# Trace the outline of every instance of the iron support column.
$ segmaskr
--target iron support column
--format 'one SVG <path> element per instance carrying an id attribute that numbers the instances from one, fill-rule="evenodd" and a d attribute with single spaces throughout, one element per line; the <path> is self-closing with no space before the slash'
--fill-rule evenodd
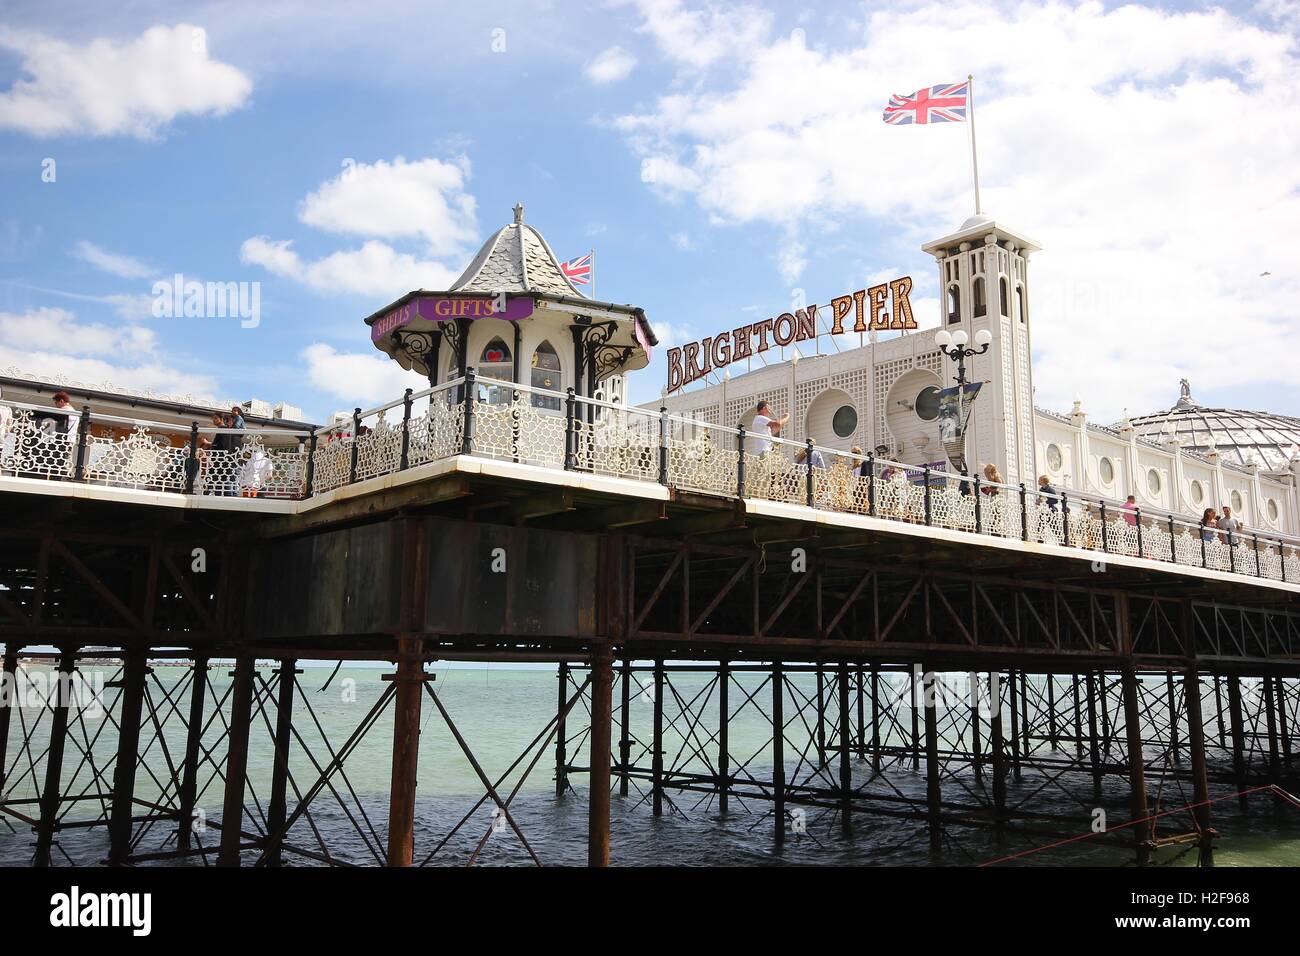
<path id="1" fill-rule="evenodd" d="M 557 711 L 558 719 L 555 748 L 555 794 L 557 799 L 563 798 L 567 787 L 566 726 L 566 706 L 568 698 L 568 683 L 569 665 L 565 662 L 560 662 L 557 669 L 558 688 L 557 693 Z"/>
<path id="2" fill-rule="evenodd" d="M 63 648 L 61 652 L 52 702 L 52 714 L 46 762 L 46 775 L 40 797 L 40 816 L 37 829 L 37 840 L 33 865 L 39 867 L 51 866 L 51 853 L 61 800 L 61 780 L 70 698 L 71 677 L 75 670 L 76 651 L 72 648 Z"/>
<path id="3" fill-rule="evenodd" d="M 422 699 L 424 692 L 423 640 L 416 638 L 399 638 L 397 666 L 395 676 L 394 717 L 387 865 L 391 867 L 408 867 L 412 865 L 414 853 L 414 826 Z"/>
<path id="4" fill-rule="evenodd" d="M 1184 694 L 1186 705 L 1189 752 L 1192 774 L 1194 815 L 1199 833 L 1198 850 L 1199 866 L 1213 867 L 1212 831 L 1210 827 L 1210 810 L 1206 764 L 1204 731 L 1202 713 L 1200 680 L 1194 662 L 1184 671 Z"/>
<path id="5" fill-rule="evenodd" d="M 773 761 L 772 778 L 775 837 L 777 846 L 783 845 L 785 836 L 785 785 L 784 762 L 784 719 L 783 712 L 784 680 L 781 662 L 774 662 L 772 666 L 772 677 L 773 695 L 772 699 Z"/>
<path id="6" fill-rule="evenodd" d="M 253 658 L 245 654 L 237 657 L 233 674 L 233 685 L 230 693 L 231 707 L 220 847 L 217 859 L 217 866 L 236 867 L 240 865 L 240 856 L 248 750 L 255 663 Z"/>
<path id="7" fill-rule="evenodd" d="M 591 707 L 589 801 L 588 865 L 592 867 L 605 867 L 609 865 L 610 853 L 610 778 L 612 719 L 612 698 L 614 678 L 612 648 L 605 643 L 593 649 L 591 669 Z"/>
<path id="8" fill-rule="evenodd" d="M 289 755 L 293 726 L 292 716 L 297 669 L 295 659 L 282 660 L 278 673 L 277 714 L 274 748 L 272 783 L 267 814 L 267 834 L 266 865 L 271 866 L 281 866 L 283 837 L 279 835 L 287 817 L 287 790 Z"/>
<path id="9" fill-rule="evenodd" d="M 844 834 L 849 835 L 852 831 L 851 806 L 852 787 L 850 755 L 851 731 L 851 719 L 849 707 L 849 669 L 847 663 L 841 663 L 838 670 L 839 714 L 840 731 L 839 736 L 839 777 L 841 805 L 841 827 Z"/>
<path id="10" fill-rule="evenodd" d="M 1146 791 L 1143 744 L 1141 731 L 1137 680 L 1134 668 L 1129 660 L 1121 666 L 1121 677 L 1127 742 L 1132 819 L 1145 821 L 1149 814 Z M 1150 862 L 1150 844 L 1153 830 L 1149 821 L 1136 824 L 1135 833 L 1138 865 L 1144 865 Z M 1091 675 L 1089 675 L 1089 694 L 1091 695 Z"/>
<path id="11" fill-rule="evenodd" d="M 722 660 L 719 666 L 719 726 L 718 749 L 718 807 L 720 816 L 728 812 L 728 800 L 730 783 L 729 738 L 729 693 L 730 673 L 728 661 Z"/>
<path id="12" fill-rule="evenodd" d="M 934 685 L 935 675 L 927 669 L 923 676 L 923 697 L 925 728 L 927 811 L 931 851 L 937 851 L 941 848 L 941 834 L 940 774 L 938 746 L 937 691 Z"/>
<path id="13" fill-rule="evenodd" d="M 133 648 L 125 652 L 121 685 L 121 702 L 118 725 L 118 749 L 114 767 L 113 796 L 108 827 L 110 844 L 107 862 L 111 865 L 119 865 L 125 862 L 130 850 L 135 780 L 138 758 L 140 723 L 148 669 L 146 655 L 143 649 Z"/>
<path id="14" fill-rule="evenodd" d="M 1248 805 L 1248 797 L 1244 794 L 1246 771 L 1244 752 L 1244 735 L 1240 681 L 1236 674 L 1227 676 L 1230 723 L 1230 731 L 1232 740 L 1234 777 L 1240 794 L 1239 803 L 1244 811 Z"/>
<path id="15" fill-rule="evenodd" d="M 664 669 L 662 660 L 656 660 L 654 666 L 653 733 L 652 768 L 652 812 L 654 816 L 662 816 L 663 794 L 663 703 Z"/>
<path id="16" fill-rule="evenodd" d="M 187 727 L 187 737 L 179 798 L 177 848 L 182 851 L 190 849 L 193 829 L 195 804 L 197 799 L 197 778 L 204 724 L 203 719 L 207 686 L 208 658 L 199 656 L 193 661 L 190 706 Z"/>

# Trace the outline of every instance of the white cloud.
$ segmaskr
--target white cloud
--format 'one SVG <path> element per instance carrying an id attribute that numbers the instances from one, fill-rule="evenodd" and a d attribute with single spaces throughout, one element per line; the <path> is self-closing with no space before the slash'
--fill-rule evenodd
<path id="1" fill-rule="evenodd" d="M 14 129 L 39 137 L 69 135 L 153 137 L 180 115 L 221 115 L 243 106 L 251 93 L 252 81 L 237 68 L 209 57 L 205 31 L 187 23 L 169 27 L 155 25 L 127 43 L 101 37 L 79 46 L 36 34 L 20 33 L 0 26 L 0 48 L 19 55 L 21 78 L 0 95 L 0 128 Z"/>
<path id="2" fill-rule="evenodd" d="M 386 238 L 421 237 L 431 255 L 457 254 L 476 240 L 475 199 L 463 190 L 469 174 L 469 161 L 445 162 L 430 157 L 410 163 L 400 156 L 391 163 L 381 160 L 371 164 L 359 163 L 349 166 L 337 177 L 326 182 L 300 202 L 299 217 L 302 222 L 328 232 Z"/>
<path id="3" fill-rule="evenodd" d="M 400 252 L 380 240 L 369 240 L 357 249 L 335 252 L 314 261 L 304 261 L 292 247 L 292 240 L 273 240 L 262 235 L 245 240 L 240 249 L 241 262 L 261 266 L 276 275 L 292 279 L 322 293 L 342 292 L 393 298 L 413 289 L 444 289 L 459 275 L 438 261 L 421 260 L 410 254 Z"/>
<path id="4" fill-rule="evenodd" d="M 391 163 L 355 164 L 311 193 L 298 205 L 301 222 L 328 232 L 370 237 L 359 248 L 334 252 L 315 260 L 305 260 L 292 248 L 293 240 L 254 236 L 242 243 L 240 260 L 301 283 L 320 293 L 344 292 L 392 298 L 415 289 L 446 289 L 461 272 L 445 263 L 442 256 L 466 260 L 476 238 L 475 199 L 463 190 L 469 174 L 469 161 L 443 162 L 432 158 L 411 162 L 399 157 Z M 398 249 L 388 239 L 418 240 L 423 251 L 418 254 Z"/>
<path id="5" fill-rule="evenodd" d="M 778 228 L 777 263 L 787 280 L 801 268 L 802 249 L 835 228 L 893 236 L 876 241 L 870 253 L 878 261 L 917 261 L 920 243 L 953 231 L 972 208 L 967 125 L 890 127 L 880 120 L 887 95 L 975 73 L 984 208 L 1045 246 L 1030 264 L 1037 400 L 1048 407 L 1066 407 L 1076 391 L 1097 419 L 1171 404 L 1179 375 L 1188 374 L 1201 393 L 1251 382 L 1285 384 L 1294 380 L 1290 357 L 1300 277 L 1290 264 L 1300 260 L 1300 104 L 1276 95 L 1300 82 L 1300 56 L 1292 33 L 1242 20 L 1220 9 L 1184 12 L 1099 4 L 1023 3 L 1003 10 L 970 0 L 876 11 L 856 34 L 826 40 L 796 34 L 732 48 L 729 74 L 694 83 L 678 82 L 649 108 L 616 121 L 642 159 L 642 180 L 669 198 L 689 197 L 718 224 L 767 223 Z M 641 4 L 646 24 L 676 60 L 693 69 L 685 39 L 701 20 L 666 2 Z M 937 287 L 937 271 L 917 274 L 918 294 Z"/>
<path id="6" fill-rule="evenodd" d="M 739 54 L 760 42 L 769 31 L 772 18 L 771 12 L 752 5 L 744 4 L 728 7 L 711 5 L 701 10 L 686 9 L 681 0 L 634 0 L 643 21 L 641 31 L 653 37 L 660 51 L 668 58 L 686 67 L 700 69 Z"/>
<path id="7" fill-rule="evenodd" d="M 666 349 L 680 346 L 684 343 L 697 340 L 697 336 L 694 329 L 687 324 L 655 320 L 652 324 L 659 343 L 658 349 Z"/>
<path id="8" fill-rule="evenodd" d="M 156 273 L 153 269 L 139 260 L 131 257 L 110 252 L 86 240 L 81 240 L 74 246 L 73 255 L 102 271 L 124 278 L 146 278 Z"/>
<path id="9" fill-rule="evenodd" d="M 211 377 L 180 370 L 165 363 L 158 353 L 156 335 L 151 329 L 136 325 L 111 326 L 78 321 L 74 313 L 63 309 L 46 307 L 22 313 L 0 313 L 0 368 L 11 367 L 30 374 L 66 377 L 89 384 L 107 384 L 171 394 L 185 394 L 210 397 L 216 394 L 216 382 Z M 111 361 L 104 356 L 122 357 L 119 361 Z"/>
<path id="10" fill-rule="evenodd" d="M 406 370 L 386 356 L 376 351 L 364 353 L 341 352 L 326 343 L 314 343 L 302 351 L 301 356 L 306 365 L 309 379 L 313 386 L 333 397 L 369 404 L 384 402 L 400 396 L 406 387 L 427 388 L 427 380 L 416 373 Z"/>
<path id="11" fill-rule="evenodd" d="M 608 84 L 623 80 L 631 73 L 637 62 L 636 57 L 620 46 L 614 46 L 606 49 L 584 65 L 584 73 L 592 81 L 599 84 Z"/>

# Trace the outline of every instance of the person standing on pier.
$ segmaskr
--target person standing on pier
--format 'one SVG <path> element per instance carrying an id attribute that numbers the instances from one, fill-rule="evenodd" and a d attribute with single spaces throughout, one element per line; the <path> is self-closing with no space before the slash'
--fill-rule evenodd
<path id="1" fill-rule="evenodd" d="M 765 455 L 772 447 L 771 437 L 779 434 L 781 429 L 790 417 L 789 412 L 777 419 L 767 401 L 760 401 L 756 407 L 756 415 L 751 424 L 751 430 L 754 435 L 754 455 Z"/>

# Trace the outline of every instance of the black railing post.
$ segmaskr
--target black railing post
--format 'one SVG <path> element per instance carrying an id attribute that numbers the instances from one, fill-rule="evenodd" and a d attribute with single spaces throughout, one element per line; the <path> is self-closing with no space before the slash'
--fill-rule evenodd
<path id="1" fill-rule="evenodd" d="M 805 451 L 806 457 L 806 504 L 809 508 L 814 507 L 814 485 L 813 462 L 814 445 L 811 438 L 807 438 Z"/>
<path id="2" fill-rule="evenodd" d="M 1253 543 L 1257 577 L 1262 577 L 1262 570 L 1259 557 L 1259 543 L 1258 532 L 1253 532 Z"/>
<path id="3" fill-rule="evenodd" d="M 399 470 L 406 470 L 409 466 L 410 435 L 409 430 L 412 411 L 412 399 L 413 389 L 408 387 L 404 392 L 401 454 L 399 466 Z"/>
<path id="4" fill-rule="evenodd" d="M 1070 538 L 1068 496 L 1063 490 L 1060 494 L 1060 502 L 1062 518 L 1063 538 L 1063 546 L 1067 548 L 1071 546 Z"/>
<path id="5" fill-rule="evenodd" d="M 977 474 L 973 481 L 974 504 L 975 524 L 975 532 L 980 535 L 982 531 L 981 482 Z"/>
<path id="6" fill-rule="evenodd" d="M 318 436 L 314 429 L 308 436 L 304 498 L 310 498 L 314 490 L 314 480 L 315 458 Z"/>
<path id="7" fill-rule="evenodd" d="M 475 413 L 477 397 L 476 377 L 474 367 L 466 367 L 465 376 L 464 408 L 461 453 L 465 455 L 473 454 L 475 434 Z"/>
<path id="8" fill-rule="evenodd" d="M 869 453 L 867 457 L 868 497 L 868 511 L 869 515 L 874 517 L 876 514 L 876 491 L 875 487 L 876 471 L 874 453 Z"/>
<path id="9" fill-rule="evenodd" d="M 90 420 L 90 405 L 84 405 L 78 425 L 74 463 L 73 478 L 77 481 L 84 481 L 86 451 Z"/>
<path id="10" fill-rule="evenodd" d="M 923 491 L 924 513 L 924 521 L 927 526 L 932 525 L 932 507 L 931 496 L 930 469 L 928 465 L 923 467 L 923 475 L 924 487 Z"/>
<path id="11" fill-rule="evenodd" d="M 1101 541 L 1103 553 L 1108 553 L 1108 542 L 1107 521 L 1106 504 L 1103 499 L 1100 503 Z"/>
<path id="12" fill-rule="evenodd" d="M 743 499 L 745 495 L 745 450 L 746 430 L 743 423 L 739 425 L 737 433 L 738 437 L 737 482 L 737 497 Z"/>
<path id="13" fill-rule="evenodd" d="M 199 435 L 199 427 L 196 421 L 191 423 L 189 451 L 186 464 L 185 494 L 194 495 L 196 481 L 199 471 L 198 453 Z"/>
<path id="14" fill-rule="evenodd" d="M 1029 541 L 1027 510 L 1027 494 L 1026 487 L 1024 482 L 1019 482 L 1019 494 L 1021 515 L 1022 535 L 1022 541 Z"/>
<path id="15" fill-rule="evenodd" d="M 1208 567 L 1206 541 L 1206 534 L 1205 536 L 1206 526 L 1203 519 L 1200 523 L 1200 543 L 1203 569 Z"/>
<path id="16" fill-rule="evenodd" d="M 1137 543 L 1137 556 L 1140 558 L 1144 557 L 1143 550 L 1143 529 L 1141 511 L 1140 506 L 1135 508 Z"/>
<path id="17" fill-rule="evenodd" d="M 1278 550 L 1281 575 L 1281 580 L 1283 583 L 1287 583 L 1285 562 L 1285 550 L 1283 542 L 1279 540 L 1278 543 Z"/>
<path id="18" fill-rule="evenodd" d="M 564 470 L 576 470 L 576 393 L 574 387 L 570 387 L 566 390 L 565 409 L 566 420 L 565 433 Z"/>
<path id="19" fill-rule="evenodd" d="M 1175 539 L 1176 533 L 1176 527 L 1175 520 L 1172 514 L 1168 517 L 1168 522 L 1170 537 L 1170 563 L 1178 564 Z"/>
<path id="20" fill-rule="evenodd" d="M 356 483 L 359 464 L 359 443 L 361 420 L 361 407 L 354 408 L 351 451 L 350 458 L 349 484 Z"/>
<path id="21" fill-rule="evenodd" d="M 669 423 L 668 410 L 666 406 L 661 406 L 660 411 L 659 456 L 658 480 L 660 484 L 667 486 L 669 482 Z"/>

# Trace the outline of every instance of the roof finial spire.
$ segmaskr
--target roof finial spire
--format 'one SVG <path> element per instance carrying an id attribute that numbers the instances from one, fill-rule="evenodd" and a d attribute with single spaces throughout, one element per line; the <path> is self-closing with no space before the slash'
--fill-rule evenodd
<path id="1" fill-rule="evenodd" d="M 514 220 L 515 224 L 522 224 L 524 220 L 524 207 L 522 202 L 517 202 L 513 208 Z"/>
<path id="2" fill-rule="evenodd" d="M 1180 396 L 1177 405 L 1181 407 L 1190 406 L 1194 404 L 1191 395 L 1189 380 L 1185 377 L 1180 379 Z"/>

